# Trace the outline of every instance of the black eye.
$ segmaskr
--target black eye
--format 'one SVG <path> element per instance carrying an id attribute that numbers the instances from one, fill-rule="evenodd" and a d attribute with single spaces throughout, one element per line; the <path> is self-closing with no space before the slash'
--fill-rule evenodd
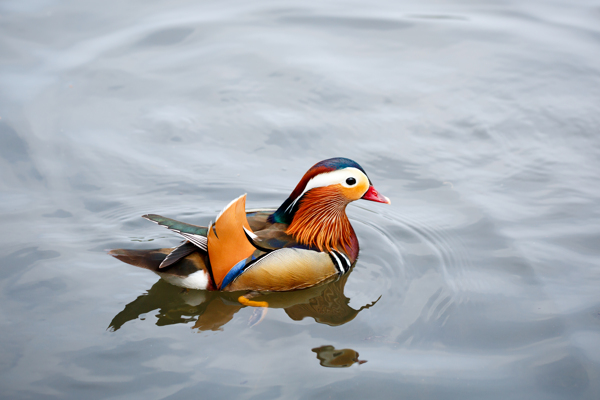
<path id="1" fill-rule="evenodd" d="M 352 177 L 350 177 L 346 179 L 346 184 L 349 184 L 347 185 L 352 186 L 356 184 L 356 179 Z"/>

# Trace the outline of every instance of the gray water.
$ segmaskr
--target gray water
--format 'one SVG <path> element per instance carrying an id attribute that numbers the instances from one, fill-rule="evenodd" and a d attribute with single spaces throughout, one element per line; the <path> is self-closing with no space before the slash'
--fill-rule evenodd
<path id="1" fill-rule="evenodd" d="M 0 351 L 0 397 L 10 399 L 532 399 L 598 399 L 600 395 L 600 2 L 587 0 L 387 1 L 101 1 L 5 0 L 0 3 Z M 248 207 L 278 207 L 311 164 L 336 155 L 351 158 L 363 165 L 377 189 L 392 199 L 392 206 L 360 201 L 347 208 L 361 244 L 360 259 L 347 280 L 301 299 L 283 298 L 292 305 L 270 309 L 257 325 L 255 312 L 217 294 L 181 290 L 158 280 L 158 276 L 108 257 L 106 249 L 168 247 L 179 243 L 177 236 L 139 217 L 150 212 L 196 223 L 207 223 L 233 198 L 248 192 Z M 338 350 L 349 356 L 338 369 L 325 360 Z"/>

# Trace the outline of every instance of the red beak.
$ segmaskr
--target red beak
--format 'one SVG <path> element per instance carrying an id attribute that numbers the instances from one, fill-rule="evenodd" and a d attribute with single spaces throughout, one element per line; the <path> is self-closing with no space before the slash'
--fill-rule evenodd
<path id="1" fill-rule="evenodd" d="M 362 199 L 378 202 L 382 203 L 391 204 L 391 202 L 387 197 L 382 195 L 371 185 L 368 190 L 363 196 Z"/>

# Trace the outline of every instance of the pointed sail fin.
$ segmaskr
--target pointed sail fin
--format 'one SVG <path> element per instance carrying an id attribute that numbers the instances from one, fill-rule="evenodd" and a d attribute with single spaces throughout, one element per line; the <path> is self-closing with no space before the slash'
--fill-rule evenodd
<path id="1" fill-rule="evenodd" d="M 211 267 L 216 286 L 220 289 L 224 278 L 227 274 L 236 264 L 252 255 L 256 249 L 248 240 L 246 231 L 252 232 L 247 220 L 245 210 L 245 203 L 246 195 L 244 194 L 230 203 L 219 215 L 216 220 L 212 229 L 208 229 L 208 250 Z"/>

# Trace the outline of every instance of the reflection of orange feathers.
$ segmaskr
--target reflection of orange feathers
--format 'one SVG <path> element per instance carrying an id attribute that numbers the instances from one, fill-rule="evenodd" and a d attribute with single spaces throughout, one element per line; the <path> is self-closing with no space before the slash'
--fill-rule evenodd
<path id="1" fill-rule="evenodd" d="M 249 257 L 256 249 L 248 240 L 244 232 L 244 228 L 251 232 L 250 227 L 246 218 L 245 207 L 246 194 L 231 202 L 217 218 L 214 225 L 208 228 L 208 250 L 211 267 L 216 286 L 220 288 L 224 278 L 232 267 L 240 261 Z"/>
<path id="2" fill-rule="evenodd" d="M 293 220 L 286 233 L 292 235 L 301 243 L 318 248 L 321 251 L 330 251 L 334 249 L 349 251 L 351 247 L 351 239 L 353 230 L 345 213 L 346 206 L 350 201 L 334 186 L 327 186 L 313 189 L 307 192 L 301 200 L 302 205 L 297 211 Z M 343 248 L 337 248 L 339 243 Z"/>
<path id="3" fill-rule="evenodd" d="M 222 330 L 222 326 L 229 322 L 233 317 L 242 307 L 241 305 L 235 306 L 223 303 L 220 298 L 214 298 L 208 305 L 205 311 L 199 315 L 197 320 L 193 328 L 201 331 L 205 331 L 209 330 L 213 331 Z"/>

